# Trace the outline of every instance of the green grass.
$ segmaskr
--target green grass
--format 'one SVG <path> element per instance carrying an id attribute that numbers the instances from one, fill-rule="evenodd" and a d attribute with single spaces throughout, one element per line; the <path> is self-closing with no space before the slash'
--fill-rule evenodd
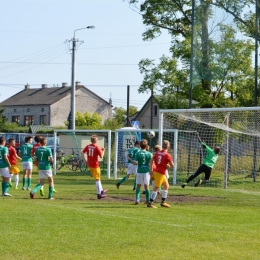
<path id="1" fill-rule="evenodd" d="M 250 260 L 259 259 L 260 251 L 260 242 L 259 238 L 260 230 L 260 193 L 217 189 L 202 187 L 197 188 L 189 187 L 182 189 L 176 186 L 170 188 L 168 201 L 173 207 L 168 209 L 159 207 L 155 209 L 148 208 L 143 204 L 133 205 L 135 197 L 132 190 L 133 178 L 127 181 L 117 190 L 115 186 L 117 180 L 102 178 L 103 187 L 109 189 L 107 199 L 97 201 L 94 180 L 88 176 L 84 176 L 63 171 L 55 176 L 55 187 L 58 193 L 54 194 L 56 199 L 52 201 L 47 199 L 48 184 L 45 185 L 45 197 L 41 197 L 38 192 L 34 200 L 30 199 L 28 191 L 21 191 L 21 183 L 18 191 L 10 188 L 11 198 L 1 198 L 1 218 L 0 259 L 111 259 L 145 259 L 177 259 L 196 259 L 239 260 L 246 259 Z M 33 174 L 33 186 L 37 183 L 38 175 Z M 156 201 L 160 202 L 160 195 Z"/>

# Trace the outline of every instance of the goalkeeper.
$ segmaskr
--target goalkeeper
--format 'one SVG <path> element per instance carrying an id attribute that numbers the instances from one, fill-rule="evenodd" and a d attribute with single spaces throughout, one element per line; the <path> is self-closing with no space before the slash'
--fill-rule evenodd
<path id="1" fill-rule="evenodd" d="M 208 183 L 211 175 L 211 172 L 215 165 L 218 159 L 218 155 L 220 151 L 220 147 L 218 146 L 217 146 L 213 149 L 212 149 L 199 139 L 199 143 L 200 142 L 202 147 L 206 150 L 206 155 L 203 161 L 203 162 L 197 170 L 190 176 L 188 178 L 185 183 L 184 183 L 180 186 L 184 189 L 187 184 L 188 183 L 204 172 L 205 174 L 205 176 L 203 180 L 199 179 L 194 185 L 196 187 L 200 185 L 200 184 L 204 184 Z"/>

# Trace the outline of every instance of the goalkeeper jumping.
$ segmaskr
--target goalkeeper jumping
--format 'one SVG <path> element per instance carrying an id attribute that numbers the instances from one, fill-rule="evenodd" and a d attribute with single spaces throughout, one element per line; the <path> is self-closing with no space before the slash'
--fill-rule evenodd
<path id="1" fill-rule="evenodd" d="M 180 186 L 184 189 L 187 184 L 188 183 L 204 172 L 205 174 L 205 176 L 203 180 L 199 179 L 194 185 L 196 187 L 200 185 L 200 184 L 204 184 L 208 183 L 211 175 L 211 172 L 214 167 L 214 166 L 218 159 L 218 155 L 220 151 L 220 147 L 218 146 L 215 147 L 214 150 L 209 147 L 199 139 L 199 141 L 201 145 L 206 151 L 206 155 L 203 161 L 203 162 L 197 170 L 190 176 L 188 178 L 185 183 L 184 183 Z"/>

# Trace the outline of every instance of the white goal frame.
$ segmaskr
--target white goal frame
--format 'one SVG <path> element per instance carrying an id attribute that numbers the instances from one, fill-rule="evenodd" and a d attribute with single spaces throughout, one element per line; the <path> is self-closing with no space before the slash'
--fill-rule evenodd
<path id="1" fill-rule="evenodd" d="M 180 114 L 181 113 L 192 113 L 213 112 L 223 112 L 244 111 L 256 111 L 260 112 L 260 107 L 234 107 L 230 108 L 207 108 L 187 109 L 160 109 L 159 112 L 159 144 L 162 144 L 163 138 L 163 133 L 165 130 L 163 129 L 164 115 L 166 113 Z M 227 168 L 223 169 L 224 177 L 224 189 L 228 188 L 227 187 L 227 173 L 226 169 Z M 256 162 L 256 158 L 255 157 L 254 166 L 254 174 L 256 174 L 256 169 L 257 167 Z M 177 139 L 174 142 L 174 151 L 175 149 L 177 153 Z M 260 136 L 260 131 L 254 134 L 251 133 L 251 135 L 258 137 Z M 174 155 L 174 163 L 177 163 L 177 154 L 176 153 L 176 157 Z M 176 164 L 176 173 L 174 170 L 174 176 L 176 178 L 177 166 Z M 227 129 L 222 129 L 227 132 L 229 131 L 228 127 L 225 128 Z M 174 178 L 173 180 L 173 184 L 176 184 L 176 179 Z M 176 136 L 178 139 L 178 134 L 176 134 Z"/>

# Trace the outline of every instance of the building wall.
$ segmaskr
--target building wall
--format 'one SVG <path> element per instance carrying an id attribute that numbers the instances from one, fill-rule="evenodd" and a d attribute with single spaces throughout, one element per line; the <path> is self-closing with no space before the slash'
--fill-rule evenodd
<path id="1" fill-rule="evenodd" d="M 9 122 L 12 122 L 12 117 L 20 117 L 20 121 L 19 125 L 24 126 L 25 124 L 25 117 L 28 116 L 30 117 L 33 116 L 33 124 L 35 125 L 39 125 L 40 123 L 40 116 L 46 116 L 46 125 L 50 124 L 49 123 L 50 117 L 50 111 L 49 106 L 43 105 L 40 105 L 36 106 L 21 106 L 5 107 L 5 110 L 3 114 L 6 118 L 7 117 Z"/>
<path id="2" fill-rule="evenodd" d="M 139 116 L 135 118 L 135 120 L 140 122 L 140 128 L 149 129 L 150 129 L 151 123 L 151 105 L 149 102 L 143 109 L 143 110 Z M 157 115 L 154 114 L 154 108 L 153 111 L 153 129 L 158 129 L 159 127 L 159 108 L 157 104 L 155 103 L 154 102 L 153 106 L 157 106 Z"/>
<path id="3" fill-rule="evenodd" d="M 75 103 L 76 101 L 75 111 L 83 114 L 86 112 L 92 113 L 97 112 L 102 118 L 102 123 L 107 119 L 112 119 L 112 108 L 109 104 L 104 102 L 93 94 L 82 88 L 77 90 L 76 92 Z M 61 100 L 51 105 L 50 113 L 51 117 L 50 126 L 64 126 L 64 122 L 68 120 L 69 112 L 70 114 L 71 100 L 71 96 L 69 95 Z"/>

